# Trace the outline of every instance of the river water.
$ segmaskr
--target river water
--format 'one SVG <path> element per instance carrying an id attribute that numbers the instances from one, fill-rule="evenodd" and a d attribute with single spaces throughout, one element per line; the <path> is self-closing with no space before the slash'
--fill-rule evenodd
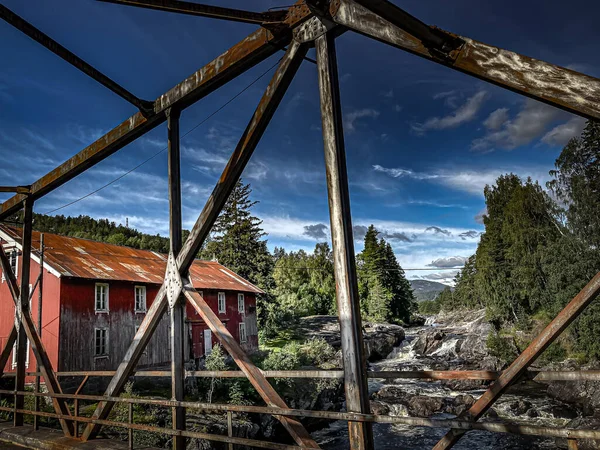
<path id="1" fill-rule="evenodd" d="M 490 420 L 533 425 L 540 425 L 561 427 L 566 425 L 577 412 L 565 405 L 546 396 L 543 386 L 520 390 L 519 395 L 505 394 L 493 407 L 495 418 L 483 417 L 482 421 Z M 369 369 L 374 371 L 397 370 L 430 370 L 439 368 L 439 360 L 452 361 L 454 344 L 451 332 L 440 349 L 429 355 L 418 355 L 413 348 L 418 335 L 442 324 L 430 323 L 426 327 L 407 328 L 406 339 L 384 360 L 371 364 Z M 448 430 L 392 424 L 374 424 L 375 449 L 380 450 L 405 449 L 431 449 Z M 482 431 L 469 431 L 454 448 L 458 450 L 475 449 L 479 450 L 498 449 L 551 449 L 558 448 L 553 438 L 540 438 Z M 436 381 L 399 379 L 395 380 L 369 380 L 369 389 L 372 395 L 387 385 L 398 387 L 403 391 L 414 395 L 437 396 L 451 398 L 461 394 L 470 394 L 476 399 L 484 393 L 484 388 L 465 391 L 455 391 Z M 345 450 L 349 448 L 348 441 L 347 422 L 338 421 L 312 435 L 324 449 L 335 450 Z M 516 415 L 511 407 L 518 398 L 529 402 L 534 413 Z M 406 408 L 401 405 L 388 404 L 392 415 L 407 416 Z M 457 416 L 440 412 L 430 417 L 435 418 L 451 419 Z"/>

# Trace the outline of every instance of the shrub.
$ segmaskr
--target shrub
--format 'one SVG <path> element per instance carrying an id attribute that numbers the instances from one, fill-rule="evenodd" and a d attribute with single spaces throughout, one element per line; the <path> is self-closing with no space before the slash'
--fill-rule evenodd
<path id="1" fill-rule="evenodd" d="M 511 337 L 503 336 L 495 332 L 491 332 L 488 336 L 486 343 L 488 349 L 491 355 L 498 357 L 502 361 L 506 363 L 510 363 L 514 360 L 517 355 L 516 348 L 513 341 Z"/>

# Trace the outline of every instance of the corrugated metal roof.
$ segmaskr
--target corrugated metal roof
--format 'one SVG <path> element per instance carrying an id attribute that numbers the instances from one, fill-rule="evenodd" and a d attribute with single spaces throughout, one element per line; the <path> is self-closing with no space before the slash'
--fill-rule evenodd
<path id="1" fill-rule="evenodd" d="M 119 280 L 146 283 L 162 284 L 164 278 L 168 256 L 153 251 L 141 250 L 79 238 L 67 237 L 44 232 L 44 242 L 46 247 L 45 256 L 46 263 L 52 267 L 63 276 L 70 277 L 101 280 Z M 196 259 L 190 270 L 193 284 L 196 289 L 218 289 L 246 292 L 263 293 L 259 288 L 217 262 Z M 20 229 L 1 225 L 0 229 L 17 242 L 21 243 Z M 32 246 L 34 250 L 39 249 L 40 233 L 34 231 Z"/>

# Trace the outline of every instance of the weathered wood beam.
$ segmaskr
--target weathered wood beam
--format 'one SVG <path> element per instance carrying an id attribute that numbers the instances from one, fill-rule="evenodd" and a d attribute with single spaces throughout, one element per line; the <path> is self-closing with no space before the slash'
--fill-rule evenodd
<path id="1" fill-rule="evenodd" d="M 190 303 L 206 323 L 227 351 L 267 405 L 271 407 L 289 408 L 259 369 L 254 365 L 248 356 L 203 298 L 189 283 L 184 288 L 184 294 Z M 278 419 L 294 439 L 296 443 L 304 448 L 320 448 L 303 426 L 299 420 L 288 416 L 273 416 Z"/>
<path id="2" fill-rule="evenodd" d="M 153 113 L 153 102 L 142 100 L 99 71 L 28 22 L 1 4 L 0 5 L 0 17 L 23 33 L 43 46 L 85 74 L 92 78 L 124 99 L 136 107 L 143 113 L 147 115 Z"/>
<path id="3" fill-rule="evenodd" d="M 278 11 L 256 12 L 242 10 L 176 0 L 99 0 L 108 3 L 133 6 L 169 12 L 233 21 L 255 24 L 260 25 L 264 23 L 281 22 L 286 18 L 287 10 Z"/>
<path id="4" fill-rule="evenodd" d="M 179 254 L 182 244 L 181 178 L 180 173 L 180 130 L 179 125 L 180 111 L 175 108 L 170 108 L 167 113 L 168 145 L 168 173 L 169 195 L 170 239 L 170 258 L 174 258 Z M 185 393 L 185 361 L 184 354 L 185 300 L 181 294 L 178 298 L 174 298 L 170 306 L 171 379 L 171 388 L 172 400 L 183 401 Z M 186 430 L 186 409 L 181 407 L 175 407 L 172 411 L 172 424 L 174 430 Z M 173 437 L 173 450 L 186 450 L 186 437 L 178 435 Z"/>
<path id="5" fill-rule="evenodd" d="M 177 107 L 181 110 L 209 94 L 232 79 L 256 65 L 278 51 L 279 47 L 288 44 L 291 38 L 289 33 L 275 35 L 264 29 L 259 29 L 161 96 L 154 103 L 154 114 L 146 118 L 141 113 L 137 113 L 68 160 L 39 179 L 31 185 L 31 197 L 35 200 L 47 194 L 119 150 L 162 123 L 166 120 L 166 110 L 170 107 Z M 0 212 L 0 221 L 17 212 L 26 197 L 24 194 L 18 194 L 1 203 Z"/>
<path id="6" fill-rule="evenodd" d="M 341 0 L 332 3 L 331 14 L 335 22 L 357 32 L 372 38 L 507 89 L 589 119 L 600 120 L 600 80 L 596 78 L 545 62 L 437 29 L 446 35 L 449 40 L 457 38 L 465 42 L 457 48 L 445 54 L 432 50 L 424 42 L 393 24 L 385 17 L 381 16 L 352 0 Z"/>
<path id="7" fill-rule="evenodd" d="M 352 225 L 341 107 L 334 35 L 330 32 L 316 39 L 321 112 L 327 182 L 334 266 L 335 271 L 338 318 L 340 325 L 347 411 L 370 414 L 370 408 L 367 378 L 367 371 L 363 340 L 353 239 Z M 348 422 L 350 446 L 351 450 L 374 450 L 372 423 Z"/>
<path id="8" fill-rule="evenodd" d="M 308 46 L 293 41 L 280 63 L 248 125 L 197 221 L 191 231 L 177 259 L 179 274 L 186 277 L 196 255 L 203 243 L 241 175 L 260 139 L 291 82 L 308 50 Z M 166 308 L 166 284 L 163 283 L 134 338 L 105 393 L 109 397 L 120 393 L 136 365 L 159 322 Z M 115 403 L 107 401 L 99 403 L 92 417 L 101 420 L 106 419 Z M 95 437 L 100 429 L 99 425 L 89 423 L 81 437 L 85 440 Z"/>
<path id="9" fill-rule="evenodd" d="M 585 309 L 600 293 L 600 271 L 571 301 L 554 319 L 531 343 L 499 377 L 461 418 L 476 421 L 505 393 L 507 389 L 523 375 L 527 369 L 543 352 Z M 437 443 L 433 450 L 444 450 L 452 447 L 466 432 L 465 430 L 452 429 Z"/>

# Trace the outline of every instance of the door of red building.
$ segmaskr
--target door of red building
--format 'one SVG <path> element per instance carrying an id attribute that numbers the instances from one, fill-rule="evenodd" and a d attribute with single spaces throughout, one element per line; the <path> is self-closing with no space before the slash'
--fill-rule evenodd
<path id="1" fill-rule="evenodd" d="M 195 359 L 202 357 L 204 354 L 203 331 L 204 327 L 201 323 L 192 323 L 192 343 L 193 355 Z"/>

